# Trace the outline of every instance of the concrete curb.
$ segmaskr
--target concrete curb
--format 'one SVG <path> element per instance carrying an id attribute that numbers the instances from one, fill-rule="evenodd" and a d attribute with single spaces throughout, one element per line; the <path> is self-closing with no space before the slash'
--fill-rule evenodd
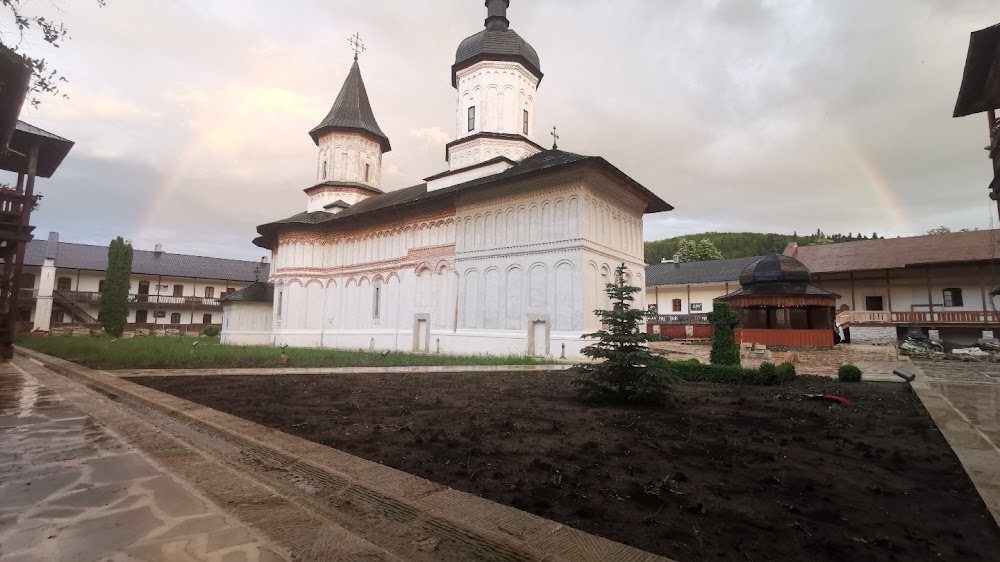
<path id="1" fill-rule="evenodd" d="M 308 491 L 310 499 L 294 505 L 322 510 L 353 534 L 406 560 L 436 560 L 440 554 L 449 560 L 623 562 L 671 562 L 669 559 L 602 538 L 381 465 L 148 388 L 114 376 L 19 347 L 16 352 L 127 407 L 152 412 L 185 425 L 190 430 L 220 439 L 241 453 L 294 483 L 297 489 Z M 233 502 L 239 499 L 239 492 L 219 479 L 204 462 L 180 462 L 169 468 L 206 491 L 206 495 L 226 507 L 228 503 L 236 515 L 294 554 L 305 543 L 312 544 L 316 538 L 307 534 L 321 531 L 307 525 L 292 536 L 271 536 L 267 523 L 278 515 L 262 504 L 244 514 Z"/>
<path id="2" fill-rule="evenodd" d="M 930 378 L 914 362 L 908 367 L 917 377 L 911 385 L 940 431 L 954 451 L 998 525 L 1000 525 L 1000 444 L 995 443 L 964 415 L 936 386 L 944 384 L 959 386 L 971 386 L 979 391 L 986 388 L 995 389 L 996 385 L 990 384 L 953 382 L 947 383 Z"/>

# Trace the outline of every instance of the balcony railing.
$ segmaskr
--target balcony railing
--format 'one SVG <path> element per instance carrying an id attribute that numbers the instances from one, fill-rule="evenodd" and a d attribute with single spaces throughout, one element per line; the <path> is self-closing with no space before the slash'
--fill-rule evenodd
<path id="1" fill-rule="evenodd" d="M 152 295 L 129 294 L 127 303 L 134 305 L 164 305 L 202 308 L 206 307 L 215 308 L 221 307 L 220 299 L 212 297 Z M 60 302 L 66 302 L 78 304 L 100 304 L 102 296 L 100 292 L 55 290 L 53 294 L 53 299 Z M 25 300 L 38 299 L 38 289 L 20 289 L 19 298 Z"/>
<path id="2" fill-rule="evenodd" d="M 842 312 L 837 315 L 837 322 L 846 325 L 880 324 L 887 325 L 901 324 L 932 325 L 946 324 L 957 325 L 981 325 L 1000 324 L 1000 312 L 992 311 L 959 311 L 909 312 L 873 311 L 857 311 L 853 312 Z"/>
<path id="3" fill-rule="evenodd" d="M 209 297 L 183 296 L 151 295 L 130 294 L 128 301 L 129 304 L 142 305 L 150 304 L 157 305 L 182 306 L 195 307 L 221 307 L 221 303 L 219 298 Z"/>

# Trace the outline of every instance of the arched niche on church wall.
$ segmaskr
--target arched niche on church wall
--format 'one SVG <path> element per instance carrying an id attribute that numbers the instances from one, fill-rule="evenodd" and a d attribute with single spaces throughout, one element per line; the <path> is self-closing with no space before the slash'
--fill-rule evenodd
<path id="1" fill-rule="evenodd" d="M 503 323 L 501 316 L 501 275 L 499 270 L 495 267 L 486 271 L 484 275 L 483 300 L 484 298 L 483 321 L 483 328 L 496 330 L 501 328 Z"/>
<path id="2" fill-rule="evenodd" d="M 310 280 L 306 286 L 306 314 L 305 329 L 311 331 L 318 331 L 323 329 L 323 317 L 325 309 L 325 290 L 322 282 L 318 280 Z"/>
<path id="3" fill-rule="evenodd" d="M 519 267 L 515 266 L 510 268 L 506 271 L 504 289 L 504 303 L 506 319 L 505 326 L 507 330 L 519 330 L 525 328 L 524 295 L 525 288 L 524 277 L 524 271 Z"/>
<path id="4" fill-rule="evenodd" d="M 560 331 L 570 331 L 578 328 L 574 312 L 574 306 L 577 294 L 575 279 L 575 269 L 571 262 L 564 261 L 556 265 L 554 277 L 555 285 L 555 309 L 553 329 Z"/>
<path id="5" fill-rule="evenodd" d="M 548 271 L 544 264 L 535 264 L 530 268 L 529 273 L 528 305 L 530 313 L 543 314 L 547 308 L 548 286 Z"/>
<path id="6" fill-rule="evenodd" d="M 474 269 L 470 269 L 465 272 L 464 276 L 464 291 L 460 303 L 464 310 L 463 319 L 463 328 L 474 329 L 480 327 L 481 315 L 482 296 L 480 282 L 480 274 L 478 270 Z"/>

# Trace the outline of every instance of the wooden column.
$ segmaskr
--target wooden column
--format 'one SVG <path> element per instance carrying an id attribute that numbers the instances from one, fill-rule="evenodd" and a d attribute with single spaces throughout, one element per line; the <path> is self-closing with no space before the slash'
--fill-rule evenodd
<path id="1" fill-rule="evenodd" d="M 979 268 L 982 301 L 983 313 L 983 323 L 985 324 L 989 323 L 989 312 L 987 304 L 985 276 L 985 268 L 983 264 L 979 264 L 978 270 Z"/>
<path id="2" fill-rule="evenodd" d="M 887 296 L 887 305 L 886 309 L 890 322 L 892 322 L 892 296 L 890 274 L 889 269 L 885 269 L 885 276 Z"/>
<path id="3" fill-rule="evenodd" d="M 691 293 L 691 289 L 690 285 L 687 285 L 687 309 L 686 313 L 689 314 L 691 313 L 691 299 L 690 295 Z"/>
<path id="4" fill-rule="evenodd" d="M 926 283 L 928 298 L 928 303 L 930 316 L 932 323 L 934 318 L 934 310 L 932 289 L 931 285 L 930 266 L 925 266 L 925 273 Z"/>
<path id="5" fill-rule="evenodd" d="M 851 307 L 852 311 L 857 311 L 855 292 L 854 276 L 852 271 L 849 275 L 850 282 L 851 300 Z"/>
<path id="6" fill-rule="evenodd" d="M 13 265 L 12 269 L 5 267 L 5 274 L 8 290 L 6 327 L 7 331 L 6 341 L 0 342 L 3 348 L 0 352 L 0 357 L 12 359 L 13 353 L 12 343 L 16 337 L 18 301 L 20 282 L 25 252 L 26 240 L 19 239 L 14 242 L 15 250 L 12 256 L 7 257 Z M 32 199 L 40 149 L 40 143 L 36 138 L 29 147 L 28 162 L 20 220 L 20 228 L 16 230 L 16 236 L 20 237 L 27 233 L 33 203 Z M 19 190 L 25 174 L 19 172 L 18 181 Z"/>

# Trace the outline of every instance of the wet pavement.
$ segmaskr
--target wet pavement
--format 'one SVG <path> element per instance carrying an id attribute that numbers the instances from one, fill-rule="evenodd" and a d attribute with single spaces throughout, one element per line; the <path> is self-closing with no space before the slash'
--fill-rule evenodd
<path id="1" fill-rule="evenodd" d="M 275 547 L 159 466 L 13 363 L 0 363 L 0 561 L 71 561 L 112 560 L 266 562 L 287 560 Z"/>
<path id="2" fill-rule="evenodd" d="M 912 385 L 937 425 L 956 453 L 986 504 L 1000 525 L 1000 365 L 980 362 L 928 361 L 917 361 L 915 370 L 919 376 Z"/>

